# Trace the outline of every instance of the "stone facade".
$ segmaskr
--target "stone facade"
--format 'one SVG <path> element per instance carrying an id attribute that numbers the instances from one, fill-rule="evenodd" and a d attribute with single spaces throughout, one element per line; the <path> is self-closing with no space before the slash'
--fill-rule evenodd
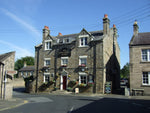
<path id="1" fill-rule="evenodd" d="M 138 31 L 138 26 L 136 21 L 133 26 L 133 32 L 134 30 L 133 36 L 129 44 L 130 56 L 130 89 L 131 95 L 133 92 L 131 91 L 135 89 L 144 90 L 144 95 L 150 95 L 150 76 L 149 74 L 150 70 L 150 66 L 149 53 L 148 51 L 150 50 L 150 32 L 140 33 Z"/>
<path id="2" fill-rule="evenodd" d="M 16 74 L 16 71 L 14 71 L 15 55 L 15 52 L 8 52 L 10 53 L 1 54 L 0 57 L 0 63 L 1 61 L 0 66 L 0 90 L 1 98 L 4 99 L 10 99 L 12 96 L 12 88 L 13 86 L 12 81 L 13 83 L 12 79 L 13 81 L 13 75 Z"/>
<path id="3" fill-rule="evenodd" d="M 112 82 L 112 93 L 115 93 L 116 90 L 120 88 L 120 60 L 120 51 L 119 46 L 117 42 L 117 30 L 115 24 L 111 29 L 109 26 L 109 20 L 107 14 L 103 19 L 103 30 L 99 31 L 95 31 L 89 32 L 84 29 L 82 29 L 80 33 L 67 35 L 62 35 L 60 32 L 58 36 L 51 36 L 49 28 L 46 25 L 43 31 L 43 39 L 42 44 L 37 45 L 35 48 L 35 71 L 34 80 L 32 83 L 32 92 L 45 91 L 49 92 L 53 90 L 69 90 L 74 91 L 75 88 L 79 88 L 80 92 L 97 93 L 105 93 L 105 82 L 108 81 Z"/>

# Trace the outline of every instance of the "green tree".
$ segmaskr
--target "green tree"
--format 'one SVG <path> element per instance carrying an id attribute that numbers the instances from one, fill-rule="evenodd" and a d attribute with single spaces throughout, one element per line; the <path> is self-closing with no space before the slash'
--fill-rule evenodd
<path id="1" fill-rule="evenodd" d="M 26 56 L 27 57 L 23 57 L 19 59 L 15 62 L 15 70 L 19 71 L 19 69 L 21 69 L 24 65 L 24 63 L 25 61 L 28 66 L 34 65 L 34 57 Z"/>
<path id="2" fill-rule="evenodd" d="M 129 78 L 129 63 L 126 63 L 122 69 L 120 70 L 120 74 L 121 78 Z"/>

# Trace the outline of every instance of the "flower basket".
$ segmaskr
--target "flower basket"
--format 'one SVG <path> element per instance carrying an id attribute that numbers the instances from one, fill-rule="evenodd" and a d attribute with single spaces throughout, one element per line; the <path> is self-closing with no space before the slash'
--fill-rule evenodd
<path id="1" fill-rule="evenodd" d="M 87 85 L 88 84 L 84 84 L 82 83 L 78 85 L 81 87 L 86 87 Z"/>
<path id="2" fill-rule="evenodd" d="M 95 83 L 88 83 L 88 86 L 92 87 L 94 84 Z"/>

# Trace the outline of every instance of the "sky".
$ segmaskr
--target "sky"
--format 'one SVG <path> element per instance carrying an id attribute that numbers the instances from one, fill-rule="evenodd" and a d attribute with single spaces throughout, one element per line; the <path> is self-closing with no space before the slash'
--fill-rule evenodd
<path id="1" fill-rule="evenodd" d="M 136 19 L 139 26 L 139 32 L 150 32 L 150 0 L 0 0 L 0 54 L 6 53 L 12 51 L 16 51 L 16 60 L 22 57 L 29 56 L 35 56 L 35 46 L 42 42 L 42 29 L 47 25 L 50 29 L 50 34 L 53 36 L 57 36 L 60 31 L 64 35 L 68 34 L 79 33 L 84 27 L 88 31 L 95 31 L 103 29 L 103 20 L 104 14 L 107 14 L 110 21 L 110 28 L 115 24 L 118 30 L 118 41 L 120 48 L 120 55 L 121 69 L 129 60 L 129 47 L 128 45 L 130 41 L 133 34 L 133 24 Z"/>

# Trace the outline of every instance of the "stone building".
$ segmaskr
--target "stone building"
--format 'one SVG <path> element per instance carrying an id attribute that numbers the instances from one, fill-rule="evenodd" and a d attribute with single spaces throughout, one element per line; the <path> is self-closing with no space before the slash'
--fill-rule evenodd
<path id="1" fill-rule="evenodd" d="M 53 90 L 69 90 L 74 91 L 75 88 L 79 88 L 80 92 L 97 93 L 105 93 L 105 83 L 110 81 L 111 85 L 111 93 L 115 93 L 120 87 L 120 51 L 119 46 L 117 40 L 117 30 L 115 25 L 110 29 L 110 21 L 106 14 L 103 19 L 103 30 L 95 31 L 88 32 L 84 27 L 79 33 L 73 34 L 63 35 L 60 33 L 56 36 L 51 36 L 49 27 L 45 26 L 43 30 L 43 39 L 41 44 L 35 46 L 35 71 L 34 80 L 32 84 L 32 92 L 44 91 L 48 91 L 49 92 Z"/>
<path id="2" fill-rule="evenodd" d="M 139 33 L 138 29 L 139 29 L 137 22 L 135 21 L 134 25 L 133 26 L 133 35 L 131 40 L 129 44 L 130 56 L 130 89 L 132 94 L 133 92 L 131 91 L 135 90 L 140 91 L 144 91 L 145 96 L 146 95 L 150 95 L 150 32 L 147 32 Z"/>
<path id="3" fill-rule="evenodd" d="M 35 68 L 35 66 L 28 66 L 25 61 L 24 65 L 25 66 L 21 68 L 18 72 L 19 78 L 21 77 L 26 78 L 32 76 L 33 76 Z"/>
<path id="4" fill-rule="evenodd" d="M 14 71 L 15 55 L 15 52 L 8 52 L 10 53 L 1 54 L 0 57 L 0 90 L 1 98 L 4 99 L 8 99 L 12 97 L 12 88 L 13 84 L 12 83 L 13 75 L 16 74 L 16 71 Z"/>

